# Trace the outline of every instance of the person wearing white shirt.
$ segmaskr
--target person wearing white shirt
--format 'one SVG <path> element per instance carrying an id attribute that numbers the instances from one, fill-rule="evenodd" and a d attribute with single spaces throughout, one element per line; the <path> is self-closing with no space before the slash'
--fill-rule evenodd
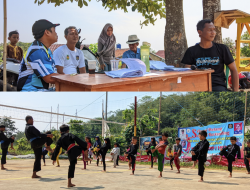
<path id="1" fill-rule="evenodd" d="M 75 47 L 75 46 L 79 39 L 78 31 L 75 27 L 69 26 L 71 27 L 66 28 L 64 32 L 66 40 L 67 40 L 67 44 L 60 47 L 56 49 L 53 55 L 54 61 L 55 61 L 55 65 L 59 74 L 73 74 L 77 73 L 77 66 L 79 69 L 80 73 L 86 73 L 85 65 L 85 61 L 83 52 L 79 49 Z"/>
<path id="2" fill-rule="evenodd" d="M 119 149 L 117 142 L 116 144 L 115 142 L 114 147 L 111 152 L 111 156 L 113 160 L 114 164 L 114 168 L 116 168 L 117 162 L 117 158 L 120 153 L 120 147 Z"/>

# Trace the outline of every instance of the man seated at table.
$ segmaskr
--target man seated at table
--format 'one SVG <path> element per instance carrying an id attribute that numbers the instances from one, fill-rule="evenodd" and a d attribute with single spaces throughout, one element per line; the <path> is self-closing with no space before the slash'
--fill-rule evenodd
<path id="1" fill-rule="evenodd" d="M 67 40 L 67 44 L 60 47 L 56 49 L 53 56 L 54 56 L 55 63 L 57 70 L 58 74 L 73 74 L 77 73 L 77 66 L 79 69 L 80 73 L 86 73 L 85 66 L 84 54 L 83 53 L 80 49 L 76 48 L 75 46 L 79 39 L 78 30 L 74 27 L 71 26 L 66 28 L 64 32 L 66 40 Z"/>
<path id="2" fill-rule="evenodd" d="M 187 64 L 187 67 L 191 67 L 191 65 L 195 65 L 199 69 L 206 69 L 210 68 L 215 71 L 212 75 L 212 91 L 227 91 L 227 87 L 225 81 L 226 81 L 225 72 L 224 74 L 225 65 L 228 66 L 231 72 L 233 85 L 232 90 L 237 92 L 239 88 L 239 79 L 237 70 L 235 62 L 231 53 L 229 49 L 226 45 L 213 42 L 216 35 L 215 26 L 211 20 L 200 20 L 197 25 L 197 30 L 201 39 L 200 43 L 188 48 L 182 60 L 182 64 Z"/>
<path id="3" fill-rule="evenodd" d="M 136 48 L 140 45 L 139 44 L 140 39 L 138 39 L 137 35 L 130 35 L 128 38 L 127 44 L 129 44 L 129 49 L 131 49 L 123 53 L 122 59 L 123 58 L 134 58 L 141 59 L 141 57 L 140 48 Z M 126 64 L 124 62 L 122 65 L 122 68 L 126 68 Z"/>
<path id="4" fill-rule="evenodd" d="M 55 27 L 60 25 L 58 24 L 54 24 L 44 19 L 36 21 L 32 27 L 32 32 L 34 36 L 35 40 L 32 44 L 28 49 L 24 56 L 20 65 L 19 75 L 17 87 L 18 91 L 49 91 L 49 83 L 55 84 L 55 80 L 51 77 L 59 75 L 54 72 L 54 62 L 52 54 L 49 48 L 53 43 L 57 42 L 58 38 Z"/>

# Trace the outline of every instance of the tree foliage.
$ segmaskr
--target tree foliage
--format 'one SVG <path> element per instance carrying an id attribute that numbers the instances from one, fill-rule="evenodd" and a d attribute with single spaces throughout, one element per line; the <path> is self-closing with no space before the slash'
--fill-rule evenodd
<path id="1" fill-rule="evenodd" d="M 96 44 L 91 44 L 90 43 L 89 48 L 94 54 L 97 53 L 98 49 L 98 43 L 94 43 Z"/>
<path id="2" fill-rule="evenodd" d="M 15 126 L 15 121 L 14 121 L 9 118 L 0 118 L 0 125 L 4 125 L 5 127 L 5 132 L 7 136 L 8 137 L 9 137 L 16 134 L 17 132 L 17 128 Z"/>
<path id="3" fill-rule="evenodd" d="M 108 10 L 109 12 L 114 11 L 119 9 L 124 11 L 124 13 L 127 13 L 129 9 L 133 11 L 133 12 L 136 11 L 142 14 L 142 16 L 146 19 L 142 22 L 140 22 L 141 26 L 151 24 L 149 23 L 154 24 L 157 19 L 156 18 L 158 15 L 161 19 L 166 17 L 165 10 L 165 1 L 163 0 L 156 0 L 158 1 L 150 0 L 136 0 L 138 1 L 132 0 L 102 0 L 100 2 L 104 8 Z M 66 2 L 70 2 L 73 3 L 74 1 L 77 2 L 79 7 L 81 8 L 84 6 L 88 6 L 88 2 L 84 0 L 47 0 L 48 4 L 52 3 L 56 6 L 60 6 L 62 4 Z M 34 2 L 38 4 L 38 5 L 42 5 L 46 0 L 35 0 Z M 87 1 L 91 2 L 91 0 Z"/>

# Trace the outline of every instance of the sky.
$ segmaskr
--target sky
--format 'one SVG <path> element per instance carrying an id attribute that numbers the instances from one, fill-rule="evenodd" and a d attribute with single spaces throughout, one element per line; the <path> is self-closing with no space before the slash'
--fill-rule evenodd
<path id="1" fill-rule="evenodd" d="M 114 33 L 118 43 L 122 44 L 122 48 L 126 48 L 129 46 L 126 43 L 129 35 L 137 34 L 141 41 L 141 42 L 146 41 L 150 43 L 153 50 L 164 50 L 164 35 L 166 20 L 164 19 L 158 19 L 154 25 L 145 26 L 141 30 L 140 21 L 145 20 L 139 13 L 130 11 L 127 14 L 120 10 L 109 12 L 102 7 L 101 3 L 94 0 L 88 3 L 88 7 L 79 8 L 76 2 L 69 2 L 65 3 L 59 7 L 54 7 L 54 4 L 49 4 L 45 3 L 40 6 L 34 4 L 34 0 L 7 0 L 7 15 L 8 21 L 7 28 L 8 32 L 14 30 L 18 30 L 20 34 L 20 41 L 25 42 L 33 42 L 33 38 L 31 29 L 34 22 L 40 19 L 47 19 L 54 23 L 60 23 L 61 25 L 56 29 L 59 37 L 58 43 L 65 43 L 64 35 L 63 33 L 65 28 L 72 25 L 82 29 L 82 34 L 81 32 L 82 39 L 85 38 L 84 44 L 96 43 L 103 27 L 107 23 L 112 23 L 114 27 Z M 188 44 L 189 47 L 195 44 L 199 41 L 196 29 L 197 22 L 202 19 L 203 14 L 202 7 L 202 0 L 184 0 L 184 11 L 185 27 Z M 250 0 L 221 0 L 222 10 L 227 10 L 238 9 L 250 13 Z M 228 29 L 223 29 L 222 32 L 223 38 L 229 37 L 235 40 L 236 38 L 236 25 L 235 23 Z M 3 42 L 3 31 L 1 27 L 0 34 L 0 42 Z M 0 25 L 3 26 L 3 14 L 0 15 Z M 0 10 L 3 10 L 3 0 L 0 0 Z"/>
<path id="2" fill-rule="evenodd" d="M 16 126 L 19 130 L 23 131 L 25 127 L 25 116 L 32 114 L 35 121 L 34 125 L 40 130 L 49 130 L 49 123 L 43 123 L 46 122 L 50 122 L 50 114 L 43 114 L 25 111 L 25 110 L 14 109 L 8 108 L 1 106 L 1 104 L 6 105 L 27 108 L 51 112 L 51 106 L 52 108 L 52 112 L 57 112 L 57 108 L 59 104 L 59 113 L 70 115 L 76 115 L 76 109 L 78 113 L 77 116 L 81 117 L 94 118 L 102 116 L 102 103 L 104 100 L 104 106 L 106 101 L 106 92 L 64 92 L 56 93 L 58 92 L 40 93 L 16 93 L 9 92 L 5 93 L 0 93 L 0 117 L 5 116 L 15 118 Z M 120 109 L 124 109 L 128 108 L 131 103 L 133 103 L 136 95 L 138 101 L 145 96 L 151 96 L 152 98 L 156 98 L 160 96 L 160 92 L 108 92 L 108 112 L 113 111 Z M 169 95 L 174 93 L 163 92 L 163 95 Z M 57 118 L 53 117 L 53 122 L 56 122 Z M 62 122 L 62 117 L 58 119 Z M 56 124 L 51 125 L 55 127 L 56 127 Z M 36 122 L 37 121 L 45 121 L 43 122 Z M 66 124 L 66 117 L 65 122 Z"/>

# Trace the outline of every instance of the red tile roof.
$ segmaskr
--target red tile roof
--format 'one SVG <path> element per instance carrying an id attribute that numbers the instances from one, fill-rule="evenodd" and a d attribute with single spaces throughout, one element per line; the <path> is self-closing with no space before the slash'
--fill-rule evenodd
<path id="1" fill-rule="evenodd" d="M 115 52 L 115 57 L 120 57 L 124 54 L 123 53 L 129 50 L 129 48 L 125 48 L 127 49 L 117 49 Z"/>
<path id="2" fill-rule="evenodd" d="M 160 50 L 156 53 L 155 54 L 163 58 L 164 60 L 165 58 L 165 51 L 164 50 Z"/>
<path id="3" fill-rule="evenodd" d="M 66 44 L 53 44 L 49 47 L 52 52 L 52 53 L 59 47 L 64 45 Z M 83 48 L 83 46 L 89 47 L 89 45 L 81 45 L 81 48 Z"/>

